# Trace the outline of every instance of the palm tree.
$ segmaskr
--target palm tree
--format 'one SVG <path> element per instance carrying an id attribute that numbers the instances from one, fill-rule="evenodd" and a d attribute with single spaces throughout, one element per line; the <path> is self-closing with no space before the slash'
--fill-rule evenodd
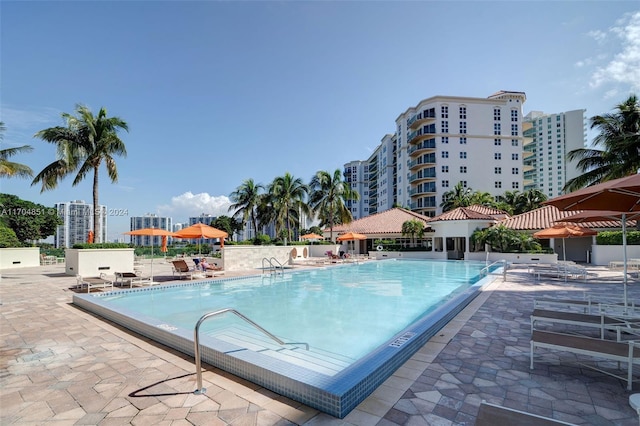
<path id="1" fill-rule="evenodd" d="M 597 128 L 600 132 L 593 140 L 594 146 L 602 146 L 604 149 L 586 148 L 581 148 L 571 151 L 567 155 L 567 159 L 571 161 L 578 160 L 577 166 L 584 174 L 568 181 L 562 189 L 567 193 L 583 187 L 631 175 L 637 173 L 640 168 L 640 103 L 636 95 L 630 95 L 627 100 L 616 106 L 617 112 L 591 117 L 591 129 Z"/>
<path id="2" fill-rule="evenodd" d="M 115 155 L 126 157 L 126 149 L 124 144 L 117 134 L 118 130 L 128 131 L 128 123 L 117 117 L 107 117 L 107 111 L 103 106 L 95 117 L 88 107 L 81 105 L 76 105 L 76 116 L 64 112 L 61 117 L 66 121 L 67 127 L 58 126 L 39 131 L 35 136 L 43 140 L 57 145 L 57 160 L 48 165 L 34 178 L 32 185 L 38 183 L 42 184 L 41 192 L 57 188 L 58 182 L 70 174 L 77 172 L 73 182 L 73 186 L 79 184 L 89 172 L 93 171 L 93 231 L 97 242 L 100 242 L 101 235 L 100 230 L 98 189 L 100 165 L 104 162 L 111 182 L 115 183 L 118 179 L 117 167 L 114 159 Z"/>
<path id="3" fill-rule="evenodd" d="M 415 248 L 415 238 L 422 238 L 424 234 L 424 222 L 420 221 L 416 219 L 408 220 L 402 223 L 402 235 L 409 235 L 411 238 L 411 246 Z"/>
<path id="4" fill-rule="evenodd" d="M 541 191 L 537 189 L 528 189 L 516 197 L 515 203 L 514 214 L 520 214 L 537 209 L 541 207 L 543 202 L 547 200 L 547 196 Z"/>
<path id="5" fill-rule="evenodd" d="M 480 205 L 484 206 L 491 207 L 495 206 L 496 202 L 494 196 L 488 192 L 484 192 L 476 191 L 470 195 L 469 200 L 469 205 Z"/>
<path id="6" fill-rule="evenodd" d="M 261 201 L 260 192 L 265 188 L 260 184 L 256 184 L 253 179 L 247 179 L 233 192 L 230 194 L 230 198 L 233 203 L 229 208 L 228 212 L 236 209 L 232 216 L 242 215 L 243 221 L 245 222 L 250 219 L 254 232 L 254 236 L 257 237 L 258 233 L 257 213 L 256 210 Z"/>
<path id="7" fill-rule="evenodd" d="M 309 204 L 313 211 L 320 217 L 322 224 L 330 226 L 330 241 L 333 241 L 333 227 L 337 221 L 341 223 L 350 223 L 353 219 L 351 213 L 345 204 L 349 200 L 357 201 L 360 197 L 357 191 L 353 190 L 348 182 L 342 180 L 342 173 L 337 168 L 332 175 L 326 171 L 318 171 L 313 177 L 310 183 L 310 197 Z"/>
<path id="8" fill-rule="evenodd" d="M 471 188 L 463 188 L 462 182 L 458 182 L 455 186 L 453 190 L 445 192 L 443 195 L 443 201 L 440 206 L 443 210 L 445 212 L 452 210 L 458 207 L 465 207 L 470 205 L 470 199 L 473 192 Z"/>
<path id="9" fill-rule="evenodd" d="M 292 225 L 299 225 L 299 213 L 311 214 L 308 206 L 304 201 L 309 191 L 307 185 L 304 184 L 300 178 L 294 178 L 288 171 L 284 176 L 276 177 L 272 183 L 268 187 L 268 195 L 267 199 L 273 210 L 275 216 L 276 234 L 279 235 L 282 228 L 286 229 L 287 238 L 291 238 L 292 234 L 291 229 Z"/>
<path id="10" fill-rule="evenodd" d="M 0 177 L 30 177 L 34 174 L 31 168 L 22 164 L 8 161 L 9 158 L 19 153 L 33 151 L 32 147 L 28 145 L 12 148 L 0 149 Z M 4 132 L 6 128 L 3 122 L 0 122 L 0 141 L 4 140 L 3 139 Z"/>

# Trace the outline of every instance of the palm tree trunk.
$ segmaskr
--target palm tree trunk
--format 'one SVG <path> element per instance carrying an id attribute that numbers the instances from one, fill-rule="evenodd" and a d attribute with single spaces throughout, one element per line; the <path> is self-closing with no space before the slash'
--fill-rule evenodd
<path id="1" fill-rule="evenodd" d="M 93 193 L 93 222 L 94 242 L 101 243 L 100 225 L 99 220 L 100 216 L 100 212 L 98 194 L 98 180 L 99 167 L 94 165 Z"/>

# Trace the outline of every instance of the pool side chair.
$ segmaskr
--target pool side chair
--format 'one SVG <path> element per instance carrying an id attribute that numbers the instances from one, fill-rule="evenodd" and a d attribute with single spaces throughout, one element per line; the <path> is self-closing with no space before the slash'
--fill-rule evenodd
<path id="1" fill-rule="evenodd" d="M 188 265 L 185 260 L 176 260 L 172 261 L 173 265 L 173 271 L 172 271 L 174 278 L 177 273 L 182 280 L 182 277 L 188 277 L 189 279 L 193 279 L 201 276 L 198 271 L 192 270 Z"/>
<path id="2" fill-rule="evenodd" d="M 143 285 L 147 284 L 151 285 L 152 281 L 150 277 L 141 276 L 141 275 L 135 272 L 115 272 L 115 285 L 118 286 L 118 285 L 123 286 L 127 284 L 131 287 L 134 285 Z"/>
<path id="3" fill-rule="evenodd" d="M 476 426 L 545 426 L 568 425 L 573 425 L 573 424 L 518 410 L 489 403 L 482 401 L 479 408 L 478 415 L 476 419 Z"/>
<path id="4" fill-rule="evenodd" d="M 531 328 L 532 334 L 535 329 L 536 323 L 540 322 L 545 323 L 569 325 L 578 327 L 595 328 L 600 329 L 600 339 L 605 339 L 605 331 L 615 331 L 627 329 L 631 330 L 640 327 L 640 317 L 618 317 L 610 316 L 604 313 L 598 315 L 586 314 L 571 312 L 539 309 L 534 309 L 531 318 Z"/>
<path id="5" fill-rule="evenodd" d="M 113 291 L 113 280 L 107 278 L 103 272 L 99 277 L 82 277 L 80 274 L 76 275 L 77 281 L 76 289 L 78 287 L 81 291 L 86 285 L 87 291 L 89 294 L 92 288 L 98 288 L 105 289 L 109 288 Z"/>

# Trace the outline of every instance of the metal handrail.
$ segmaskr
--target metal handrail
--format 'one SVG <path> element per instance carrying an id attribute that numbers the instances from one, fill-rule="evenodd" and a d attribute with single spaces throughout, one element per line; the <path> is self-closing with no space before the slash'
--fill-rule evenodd
<path id="1" fill-rule="evenodd" d="M 272 257 L 270 260 L 270 264 L 271 262 L 273 266 L 275 271 L 277 272 L 277 268 L 280 268 L 282 276 L 283 274 L 284 276 L 284 267 L 282 263 L 278 261 L 275 257 Z"/>
<path id="2" fill-rule="evenodd" d="M 227 312 L 231 312 L 247 322 L 281 345 L 304 345 L 307 351 L 309 347 L 308 343 L 302 342 L 292 342 L 288 343 L 283 341 L 253 321 L 236 310 L 231 308 L 225 308 L 220 310 L 208 313 L 202 316 L 195 325 L 194 332 L 194 354 L 197 378 L 197 388 L 194 392 L 194 394 L 204 394 L 207 389 L 202 387 L 202 378 L 200 353 L 199 334 L 200 325 L 207 319 Z"/>
<path id="3" fill-rule="evenodd" d="M 489 275 L 489 271 L 491 267 L 498 264 L 502 264 L 503 266 L 503 281 L 507 280 L 506 279 L 507 263 L 506 259 L 502 259 L 494 262 L 486 266 L 480 270 L 480 276 L 485 276 Z"/>
<path id="4" fill-rule="evenodd" d="M 268 263 L 269 267 L 269 271 L 270 271 L 275 268 L 274 266 L 269 259 L 265 257 L 265 258 L 262 259 L 262 272 L 264 273 L 265 269 L 266 271 L 267 269 L 265 266 L 265 261 Z"/>

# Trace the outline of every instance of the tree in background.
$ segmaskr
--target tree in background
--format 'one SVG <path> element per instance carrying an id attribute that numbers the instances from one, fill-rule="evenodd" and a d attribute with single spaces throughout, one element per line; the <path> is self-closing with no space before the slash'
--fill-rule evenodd
<path id="1" fill-rule="evenodd" d="M 329 226 L 330 230 L 330 240 L 333 241 L 333 228 L 336 223 L 350 223 L 353 219 L 350 211 L 345 204 L 349 201 L 357 201 L 360 197 L 357 191 L 353 190 L 348 182 L 342 180 L 342 173 L 337 168 L 332 175 L 326 171 L 318 171 L 313 177 L 309 185 L 310 190 L 309 205 L 314 212 L 319 218 L 322 226 Z"/>
<path id="2" fill-rule="evenodd" d="M 635 174 L 640 170 L 640 103 L 636 95 L 630 95 L 628 99 L 616 106 L 616 112 L 595 116 L 590 119 L 592 129 L 598 129 L 599 133 L 593 140 L 594 147 L 602 147 L 602 149 L 590 148 L 581 148 L 570 151 L 567 155 L 567 159 L 571 161 L 578 160 L 577 167 L 583 174 L 568 181 L 563 189 L 566 193 L 591 185 Z"/>
<path id="3" fill-rule="evenodd" d="M 26 165 L 9 161 L 9 158 L 17 154 L 25 152 L 30 152 L 34 149 L 29 145 L 25 145 L 20 147 L 10 148 L 6 148 L 0 149 L 0 177 L 5 177 L 9 178 L 14 177 L 19 177 L 23 178 L 30 177 L 33 175 L 32 169 Z M 0 142 L 4 141 L 4 132 L 6 128 L 3 122 L 0 122 Z"/>
<path id="4" fill-rule="evenodd" d="M 57 226 L 62 225 L 62 220 L 58 215 L 56 209 L 47 207 L 43 205 L 20 199 L 19 197 L 9 194 L 0 194 L 0 221 L 2 225 L 12 230 L 20 243 L 25 244 L 33 244 L 36 240 L 44 239 L 55 234 Z"/>
<path id="5" fill-rule="evenodd" d="M 95 243 L 100 243 L 99 196 L 98 190 L 99 178 L 99 171 L 101 164 L 105 164 L 109 178 L 115 184 L 118 180 L 118 173 L 114 156 L 126 157 L 126 149 L 124 144 L 117 134 L 119 130 L 129 131 L 127 123 L 118 117 L 107 117 L 107 111 L 103 106 L 95 116 L 86 106 L 76 105 L 76 116 L 66 113 L 61 114 L 67 125 L 63 127 L 59 126 L 45 129 L 38 132 L 35 136 L 47 142 L 55 144 L 57 148 L 57 160 L 46 166 L 34 179 L 32 185 L 42 183 L 41 192 L 56 188 L 59 182 L 67 176 L 77 172 L 73 182 L 74 187 L 85 178 L 88 173 L 93 172 L 93 231 L 96 239 Z"/>
<path id="6" fill-rule="evenodd" d="M 424 222 L 416 219 L 406 220 L 402 225 L 402 236 L 409 235 L 411 239 L 411 246 L 415 248 L 416 242 L 416 238 L 422 238 L 424 234 Z"/>
<path id="7" fill-rule="evenodd" d="M 247 179 L 230 194 L 230 199 L 233 203 L 229 208 L 229 212 L 235 210 L 232 215 L 242 217 L 243 222 L 250 220 L 254 231 L 254 236 L 258 236 L 258 224 L 257 209 L 261 202 L 261 193 L 265 188 L 260 184 L 256 184 L 253 179 Z"/>
<path id="8" fill-rule="evenodd" d="M 540 208 L 543 202 L 547 200 L 547 196 L 541 191 L 537 189 L 529 189 L 519 194 L 518 193 L 515 199 L 514 209 L 513 213 L 517 215 Z"/>
<path id="9" fill-rule="evenodd" d="M 268 196 L 264 199 L 270 207 L 265 207 L 272 209 L 277 236 L 285 235 L 286 239 L 291 240 L 292 236 L 292 228 L 299 228 L 300 213 L 304 213 L 310 216 L 311 212 L 305 201 L 309 191 L 308 187 L 304 184 L 300 178 L 295 178 L 288 172 L 283 176 L 276 177 L 267 189 Z M 282 229 L 286 230 L 286 235 L 281 232 Z"/>
<path id="10" fill-rule="evenodd" d="M 474 191 L 470 188 L 464 188 L 462 182 L 458 182 L 451 191 L 448 191 L 443 194 L 443 201 L 440 206 L 443 210 L 443 213 L 454 209 L 460 207 L 466 207 L 470 205 L 471 196 Z"/>
<path id="11" fill-rule="evenodd" d="M 243 222 L 237 220 L 229 216 L 221 215 L 211 222 L 211 226 L 224 231 L 228 234 L 231 240 L 234 234 L 243 230 Z"/>

